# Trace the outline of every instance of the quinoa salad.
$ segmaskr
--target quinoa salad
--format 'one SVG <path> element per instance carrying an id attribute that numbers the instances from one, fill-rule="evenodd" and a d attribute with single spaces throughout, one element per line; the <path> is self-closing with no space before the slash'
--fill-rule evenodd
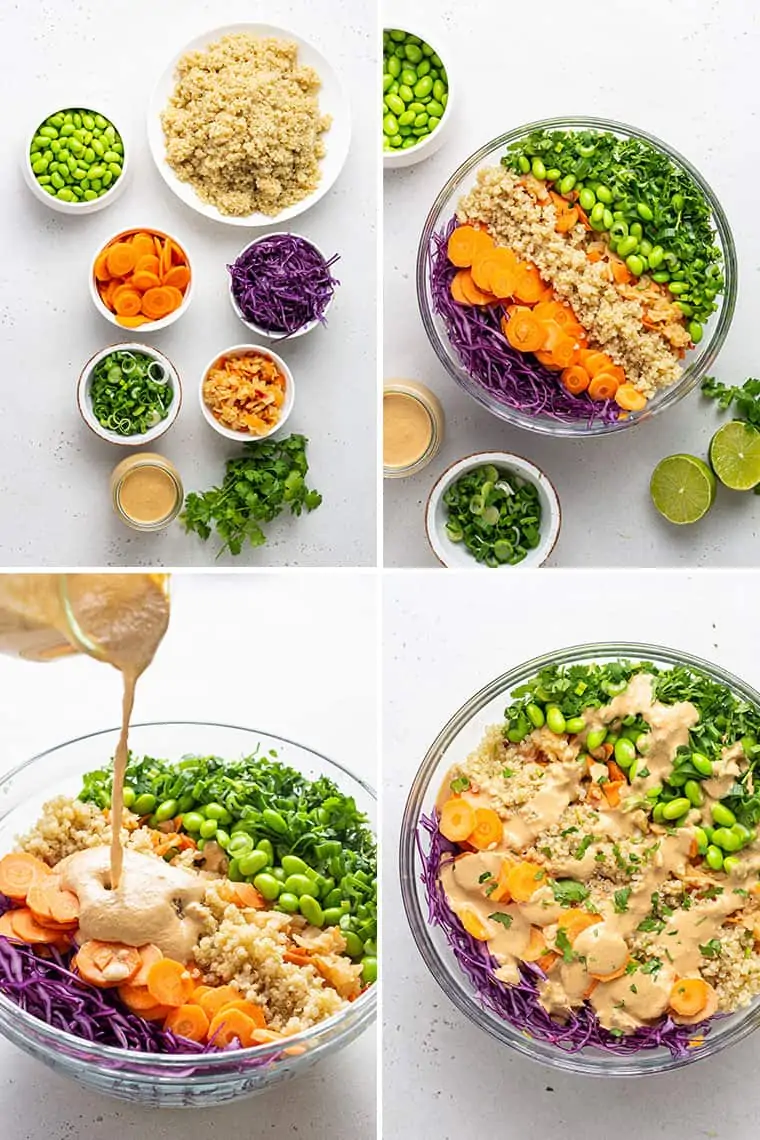
<path id="1" fill-rule="evenodd" d="M 660 1047 L 680 1057 L 703 1044 L 714 1019 L 744 1009 L 760 995 L 760 795 L 753 786 L 760 753 L 760 712 L 722 684 L 691 667 L 620 661 L 548 667 L 514 692 L 503 723 L 487 729 L 478 748 L 447 771 L 432 814 L 421 819 L 418 837 L 431 922 L 443 928 L 456 958 L 484 1006 L 527 1034 L 573 1053 L 589 1045 L 625 1054 Z"/>
<path id="2" fill-rule="evenodd" d="M 48 1023 L 94 1042 L 147 1052 L 207 1052 L 283 1042 L 283 1053 L 302 1053 L 305 1047 L 289 1040 L 342 1010 L 376 980 L 377 889 L 375 839 L 353 800 L 328 779 L 309 780 L 269 755 L 229 762 L 213 757 L 185 757 L 176 765 L 160 759 L 129 757 L 122 828 L 123 873 L 117 890 L 109 889 L 112 767 L 86 774 L 78 798 L 59 796 L 46 804 L 38 821 L 0 861 L 0 993 Z"/>
<path id="3" fill-rule="evenodd" d="M 713 228 L 711 208 L 700 187 L 686 170 L 644 138 L 625 138 L 600 130 L 550 130 L 541 128 L 510 145 L 498 165 L 479 168 L 474 186 L 459 199 L 455 216 L 433 238 L 430 254 L 430 277 L 433 306 L 463 367 L 500 402 L 533 414 L 545 414 L 557 419 L 614 422 L 642 412 L 657 395 L 677 382 L 684 372 L 684 358 L 699 343 L 724 286 L 722 253 Z"/>

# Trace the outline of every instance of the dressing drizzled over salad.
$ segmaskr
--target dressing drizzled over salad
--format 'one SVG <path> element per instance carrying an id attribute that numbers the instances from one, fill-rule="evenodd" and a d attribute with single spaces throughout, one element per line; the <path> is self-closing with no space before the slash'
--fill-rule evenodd
<path id="1" fill-rule="evenodd" d="M 456 954 L 489 1005 L 530 1033 L 553 1040 L 552 1025 L 564 1026 L 563 1048 L 611 1045 L 626 1037 L 628 1050 L 666 1044 L 676 1053 L 701 1043 L 713 1014 L 734 1012 L 760 994 L 760 845 L 755 828 L 760 818 L 760 796 L 754 792 L 753 772 L 759 756 L 760 713 L 723 685 L 684 665 L 663 670 L 647 662 L 552 666 L 516 691 L 503 725 L 489 729 L 478 750 L 450 769 L 439 792 L 434 819 L 423 821 L 433 838 L 425 860 L 432 919 L 448 928 Z"/>

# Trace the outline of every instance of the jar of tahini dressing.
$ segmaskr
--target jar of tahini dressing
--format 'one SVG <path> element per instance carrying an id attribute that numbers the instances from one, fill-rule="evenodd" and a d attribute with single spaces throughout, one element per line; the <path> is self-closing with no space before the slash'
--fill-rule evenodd
<path id="1" fill-rule="evenodd" d="M 178 471 L 169 460 L 155 453 L 145 452 L 127 457 L 116 466 L 111 477 L 111 491 L 114 510 L 125 524 L 136 530 L 148 532 L 161 530 L 174 520 L 182 507 L 184 496 L 183 487 Z"/>
<path id="2" fill-rule="evenodd" d="M 412 475 L 422 470 L 438 452 L 444 437 L 444 413 L 438 397 L 428 388 L 418 381 L 397 379 L 385 382 L 383 397 L 383 472 L 385 478 L 398 478 Z"/>

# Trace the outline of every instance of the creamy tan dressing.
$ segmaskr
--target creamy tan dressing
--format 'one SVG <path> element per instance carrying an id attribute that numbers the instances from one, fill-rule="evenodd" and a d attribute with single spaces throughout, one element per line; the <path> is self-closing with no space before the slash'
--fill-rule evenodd
<path id="1" fill-rule="evenodd" d="M 542 832 L 556 825 L 571 802 L 577 799 L 583 773 L 581 765 L 574 759 L 552 763 L 548 766 L 538 792 L 521 807 L 518 813 L 505 820 L 504 829 L 505 844 L 510 848 L 519 851 L 529 847 Z"/>
<path id="2" fill-rule="evenodd" d="M 148 524 L 158 523 L 168 517 L 176 506 L 178 492 L 174 479 L 160 466 L 140 465 L 136 467 L 124 477 L 119 490 L 119 502 L 125 514 L 131 519 L 139 523 Z"/>
<path id="3" fill-rule="evenodd" d="M 101 846 L 80 851 L 64 859 L 55 869 L 63 887 L 72 891 L 78 898 L 80 910 L 78 940 L 80 944 L 91 939 L 122 942 L 133 947 L 153 943 L 167 956 L 181 962 L 189 960 L 202 931 L 203 913 L 200 905 L 205 886 L 199 876 L 182 868 L 172 866 L 151 855 L 144 855 L 131 850 L 123 852 L 123 877 L 118 891 L 111 887 L 112 871 L 108 848 Z"/>
<path id="4" fill-rule="evenodd" d="M 629 1032 L 648 1022 L 653 1022 L 662 1016 L 667 1008 L 672 987 L 676 979 L 674 970 L 666 964 L 654 973 L 644 973 L 640 970 L 607 983 L 600 983 L 592 991 L 589 999 L 601 1025 L 608 1029 L 618 1029 Z"/>
<path id="5" fill-rule="evenodd" d="M 741 742 L 737 742 L 729 748 L 725 748 L 720 759 L 713 762 L 713 776 L 702 782 L 702 790 L 713 800 L 719 800 L 723 798 L 729 793 L 734 782 L 741 774 L 747 762 Z"/>
<path id="6" fill-rule="evenodd" d="M 468 912 L 475 915 L 488 933 L 488 943 L 490 951 L 501 965 L 514 963 L 527 948 L 530 936 L 530 924 L 518 905 L 492 902 L 485 894 L 486 887 L 497 880 L 502 857 L 490 852 L 482 852 L 475 855 L 466 855 L 445 865 L 441 871 L 441 880 L 452 910 L 461 917 Z M 512 921 L 509 927 L 488 917 L 494 913 L 508 915 Z M 480 877 L 489 871 L 492 878 L 480 884 Z"/>

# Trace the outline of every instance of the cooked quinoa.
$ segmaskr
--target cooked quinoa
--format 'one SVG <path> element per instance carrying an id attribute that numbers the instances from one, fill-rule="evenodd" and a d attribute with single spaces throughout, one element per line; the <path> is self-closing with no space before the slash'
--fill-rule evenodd
<path id="1" fill-rule="evenodd" d="M 662 314 L 656 314 L 662 321 L 662 333 L 649 330 L 643 324 L 645 313 L 634 286 L 617 286 L 609 277 L 607 266 L 603 261 L 592 263 L 587 257 L 589 236 L 579 223 L 567 235 L 555 232 L 556 210 L 550 199 L 543 201 L 526 185 L 526 181 L 501 167 L 485 167 L 478 170 L 476 184 L 459 202 L 457 216 L 459 222 L 485 225 L 497 244 L 507 246 L 519 257 L 533 263 L 559 296 L 566 301 L 590 336 L 625 372 L 627 381 L 648 398 L 677 380 L 682 372 L 676 350 L 688 348 L 690 337 L 673 305 L 667 304 Z"/>
<path id="2" fill-rule="evenodd" d="M 240 34 L 229 35 L 180 59 L 175 88 L 161 119 L 165 137 L 167 162 L 179 179 L 192 185 L 201 200 L 218 208 L 223 215 L 244 217 L 257 211 L 273 217 L 315 191 L 321 178 L 320 161 L 326 152 L 323 137 L 332 120 L 320 112 L 318 98 L 321 82 L 315 69 L 298 64 L 298 46 L 291 41 Z"/>
<path id="3" fill-rule="evenodd" d="M 65 796 L 58 796 L 44 805 L 42 814 L 32 829 L 17 838 L 16 849 L 25 851 L 43 860 L 51 868 L 68 856 L 78 851 L 111 843 L 111 830 L 109 814 L 91 804 Z M 137 827 L 138 818 L 125 810 L 121 838 L 124 845 L 137 851 L 151 852 L 150 833 Z"/>

